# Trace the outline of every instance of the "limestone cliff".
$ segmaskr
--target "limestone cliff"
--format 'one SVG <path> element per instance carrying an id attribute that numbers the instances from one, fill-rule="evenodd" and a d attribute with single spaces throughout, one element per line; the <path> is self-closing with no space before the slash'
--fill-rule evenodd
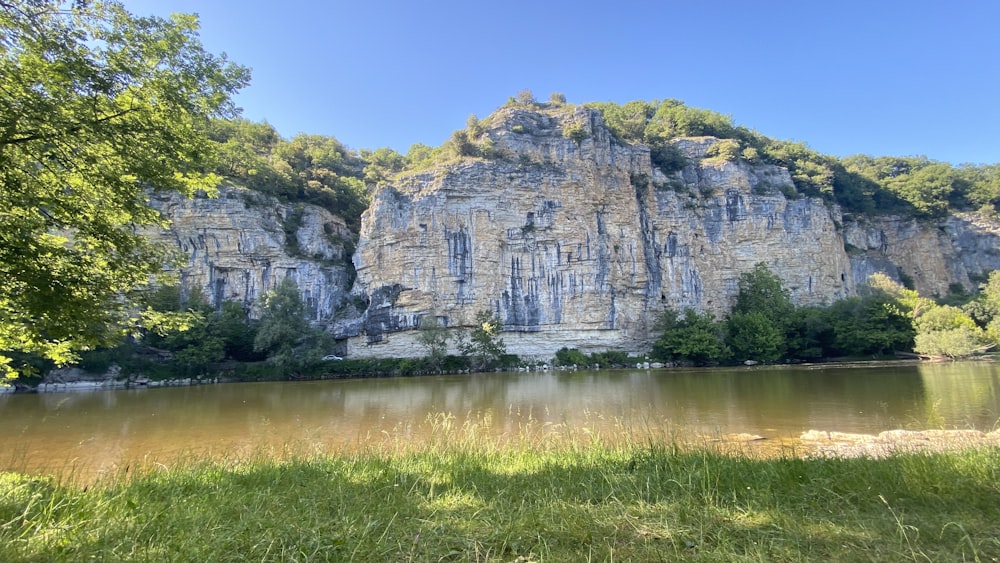
<path id="1" fill-rule="evenodd" d="M 875 271 L 910 280 L 923 295 L 942 295 L 958 284 L 970 291 L 985 272 L 1000 268 L 1000 226 L 966 214 L 935 221 L 844 216 L 835 205 L 798 195 L 787 170 L 775 166 L 710 157 L 716 138 L 679 138 L 673 143 L 688 158 L 685 167 L 665 173 L 652 164 L 648 148 L 615 140 L 596 109 L 544 108 L 504 108 L 482 122 L 483 135 L 474 141 L 488 150 L 489 158 L 464 158 L 404 177 L 377 192 L 364 216 L 353 267 L 344 251 L 352 237 L 343 220 L 316 206 L 285 204 L 251 191 L 225 186 L 216 199 L 154 194 L 152 203 L 172 221 L 169 229 L 151 234 L 178 247 L 187 257 L 179 272 L 185 292 L 198 288 L 217 306 L 227 299 L 242 302 L 252 314 L 259 298 L 285 276 L 295 279 L 315 320 L 344 342 L 346 353 L 358 357 L 423 355 L 415 329 L 430 315 L 454 330 L 470 327 L 477 311 L 488 310 L 500 315 L 509 352 L 546 360 L 563 345 L 589 352 L 611 349 L 647 352 L 656 316 L 667 307 L 725 313 L 734 301 L 739 275 L 762 261 L 778 274 L 798 304 L 828 303 L 855 293 Z"/>
<path id="2" fill-rule="evenodd" d="M 861 284 L 874 272 L 885 272 L 896 278 L 907 278 L 912 280 L 914 288 L 925 296 L 946 295 L 953 286 L 960 286 L 966 291 L 975 291 L 977 281 L 983 281 L 984 274 L 1000 268 L 1000 225 L 968 213 L 961 213 L 933 221 L 922 221 L 892 217 L 875 219 L 861 218 L 845 222 L 845 245 L 852 260 L 855 283 Z"/>
<path id="3" fill-rule="evenodd" d="M 954 282 L 971 288 L 970 276 L 999 267 L 997 233 L 957 216 L 936 227 L 911 221 L 855 222 L 821 200 L 799 197 L 787 170 L 775 166 L 707 157 L 716 138 L 677 139 L 676 144 L 689 161 L 683 169 L 666 174 L 652 165 L 648 147 L 617 142 L 594 109 L 502 109 L 484 121 L 483 145 L 490 147 L 490 159 L 468 158 L 402 178 L 394 185 L 380 190 L 363 218 L 359 245 L 354 257 L 358 277 L 353 291 L 370 303 L 363 317 L 335 326 L 335 333 L 348 339 L 348 353 L 357 356 L 409 356 L 422 354 L 414 329 L 429 315 L 450 327 L 470 326 L 476 312 L 487 308 L 501 316 L 510 353 L 548 359 L 558 348 L 648 350 L 654 319 L 666 307 L 726 312 L 736 295 L 738 276 L 762 261 L 780 276 L 798 304 L 827 303 L 851 295 L 875 270 L 912 277 L 920 291 L 942 293 Z"/>
<path id="4" fill-rule="evenodd" d="M 222 187 L 217 198 L 198 197 L 186 199 L 176 194 L 155 194 L 151 203 L 171 221 L 169 229 L 151 233 L 154 238 L 176 245 L 187 258 L 178 271 L 183 291 L 201 290 L 215 307 L 226 301 L 240 301 L 253 315 L 261 295 L 274 288 L 281 279 L 289 276 L 295 280 L 315 321 L 328 323 L 345 303 L 353 274 L 349 256 L 345 256 L 345 241 L 351 241 L 351 236 L 343 220 L 318 207 L 307 205 L 288 205 L 254 192 L 232 187 Z"/>

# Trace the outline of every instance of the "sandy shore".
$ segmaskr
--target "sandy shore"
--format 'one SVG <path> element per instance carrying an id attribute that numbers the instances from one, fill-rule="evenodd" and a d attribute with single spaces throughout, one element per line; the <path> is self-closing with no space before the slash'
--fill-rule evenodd
<path id="1" fill-rule="evenodd" d="M 800 438 L 801 445 L 815 457 L 858 457 L 879 458 L 896 453 L 953 451 L 973 447 L 981 447 L 985 446 L 1000 447 L 1000 429 L 989 432 L 974 430 L 926 430 L 920 431 L 898 430 L 885 431 L 876 435 L 833 432 L 811 430 L 802 434 Z"/>

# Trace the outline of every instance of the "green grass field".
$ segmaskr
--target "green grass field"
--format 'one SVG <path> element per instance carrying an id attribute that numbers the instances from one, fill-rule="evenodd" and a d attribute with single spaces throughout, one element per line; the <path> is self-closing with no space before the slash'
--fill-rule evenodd
<path id="1" fill-rule="evenodd" d="M 687 449 L 665 440 L 603 442 L 599 439 L 519 440 L 502 444 L 483 439 L 466 429 L 443 429 L 436 441 L 418 446 L 375 447 L 354 452 L 255 456 L 250 459 L 192 460 L 169 467 L 149 465 L 89 484 L 9 473 L 0 475 L 0 561 L 562 561 L 1000 561 L 1000 451 L 994 447 L 931 455 L 898 455 L 883 459 L 803 459 L 792 456 L 763 457 L 750 453 L 723 454 L 704 448 Z"/>

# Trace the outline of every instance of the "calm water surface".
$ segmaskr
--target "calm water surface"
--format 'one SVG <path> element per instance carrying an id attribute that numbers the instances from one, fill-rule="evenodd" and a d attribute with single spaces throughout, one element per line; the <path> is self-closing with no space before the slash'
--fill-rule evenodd
<path id="1" fill-rule="evenodd" d="M 991 430 L 1000 418 L 1000 365 L 973 362 L 949 364 L 853 367 L 822 367 L 597 371 L 494 374 L 364 380 L 233 384 L 181 388 L 0 396 L 0 427 L 4 431 L 0 468 L 45 473 L 98 475 L 137 461 L 169 463 L 181 456 L 225 455 L 281 449 L 293 445 L 327 449 L 348 448 L 393 440 L 414 443 L 428 439 L 434 415 L 451 414 L 456 425 L 469 421 L 499 439 L 526 432 L 607 433 L 625 428 L 669 436 L 679 432 L 710 437 L 738 433 L 756 434 L 777 441 L 794 438 L 809 429 L 872 433 L 897 428 L 959 427 Z"/>

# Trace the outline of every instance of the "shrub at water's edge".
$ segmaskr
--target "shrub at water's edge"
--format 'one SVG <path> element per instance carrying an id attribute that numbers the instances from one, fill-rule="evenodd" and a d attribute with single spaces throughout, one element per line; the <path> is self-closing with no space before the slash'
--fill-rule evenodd
<path id="1" fill-rule="evenodd" d="M 997 329 L 1000 325 L 1000 271 L 993 271 L 976 295 L 954 293 L 939 301 L 924 297 L 881 274 L 873 275 L 862 295 L 837 301 L 826 307 L 795 307 L 778 277 L 763 264 L 758 264 L 753 270 L 740 276 L 736 305 L 724 319 L 717 320 L 710 314 L 687 309 L 683 314 L 668 309 L 658 322 L 660 335 L 654 345 L 653 357 L 665 361 L 689 362 L 699 365 L 751 361 L 810 361 L 840 357 L 873 358 L 901 352 L 931 357 L 961 358 L 981 354 L 992 349 L 1000 342 Z"/>
<path id="2" fill-rule="evenodd" d="M 464 333 L 448 333 L 430 319 L 419 327 L 423 358 L 337 359 L 334 343 L 305 320 L 305 308 L 290 279 L 283 286 L 262 298 L 262 319 L 251 319 L 238 303 L 228 303 L 214 312 L 197 292 L 191 293 L 182 305 L 177 288 L 162 288 L 150 303 L 165 311 L 186 311 L 194 316 L 185 330 L 150 332 L 113 348 L 84 353 L 79 366 L 96 378 L 116 366 L 118 378 L 132 379 L 212 381 L 245 381 L 403 376 L 537 368 L 541 367 L 618 368 L 632 367 L 647 360 L 612 350 L 586 354 L 577 349 L 562 348 L 551 359 L 527 361 L 504 351 L 503 334 L 492 312 L 480 311 L 478 325 Z M 728 316 L 718 319 L 708 313 L 665 311 L 658 323 L 659 336 L 649 353 L 652 359 L 670 365 L 714 365 L 753 362 L 811 362 L 840 358 L 867 359 L 893 357 L 893 353 L 916 353 L 928 357 L 963 358 L 992 350 L 1000 338 L 1000 272 L 993 272 L 975 296 L 955 292 L 939 302 L 922 296 L 880 275 L 873 276 L 863 295 L 838 301 L 827 307 L 795 307 L 777 276 L 760 263 L 753 270 L 741 276 L 736 304 Z M 452 340 L 460 355 L 446 353 Z M 24 379 L 22 385 L 38 382 Z"/>

